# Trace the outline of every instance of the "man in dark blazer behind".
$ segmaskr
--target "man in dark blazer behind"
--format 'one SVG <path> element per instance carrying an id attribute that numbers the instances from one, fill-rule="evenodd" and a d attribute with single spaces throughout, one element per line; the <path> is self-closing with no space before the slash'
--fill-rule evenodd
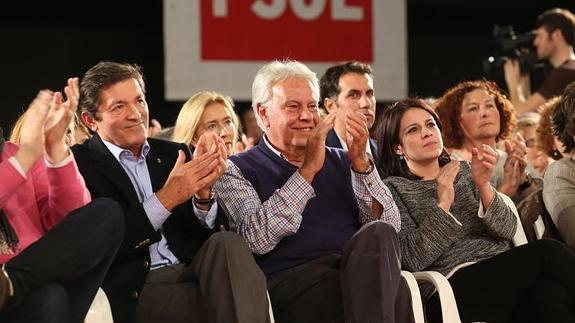
<path id="1" fill-rule="evenodd" d="M 327 147 L 331 147 L 345 149 L 342 145 L 342 142 L 340 138 L 336 133 L 334 129 L 331 129 L 328 133 L 326 139 L 326 145 Z M 377 149 L 377 145 L 375 140 L 370 138 L 368 142 L 369 150 L 370 153 L 376 154 Z M 374 158 L 377 156 L 373 155 L 370 157 Z"/>
<path id="2" fill-rule="evenodd" d="M 145 97 L 145 86 L 139 66 L 109 62 L 100 62 L 85 73 L 80 86 L 80 117 L 94 134 L 89 140 L 72 148 L 81 173 L 93 198 L 105 196 L 116 200 L 125 209 L 126 231 L 125 238 L 103 284 L 111 304 L 115 322 L 267 322 L 266 281 L 242 239 L 230 232 L 218 232 L 217 206 L 210 187 L 225 170 L 225 151 L 215 135 L 203 137 L 193 159 L 186 145 L 146 138 L 148 123 L 148 109 Z"/>
<path id="3" fill-rule="evenodd" d="M 327 133 L 326 146 L 345 149 L 347 150 L 346 120 L 347 114 L 359 111 L 366 116 L 369 130 L 374 125 L 376 104 L 373 85 L 373 73 L 370 65 L 355 61 L 350 61 L 329 67 L 321 78 L 320 83 L 320 103 L 328 112 L 337 111 L 334 127 Z M 371 158 L 375 157 L 377 144 L 373 139 L 369 139 L 366 151 L 370 154 Z"/>

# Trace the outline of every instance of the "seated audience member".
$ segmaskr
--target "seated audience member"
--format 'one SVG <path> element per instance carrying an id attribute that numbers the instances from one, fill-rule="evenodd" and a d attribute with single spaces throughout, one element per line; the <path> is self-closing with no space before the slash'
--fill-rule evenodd
<path id="1" fill-rule="evenodd" d="M 554 133 L 564 145 L 563 158 L 555 162 L 549 166 L 544 177 L 544 187 L 543 196 L 545 204 L 550 215 L 565 242 L 571 247 L 575 249 L 575 163 L 574 156 L 575 142 L 574 138 L 575 134 L 575 82 L 572 82 L 565 90 L 553 114 L 552 118 Z"/>
<path id="2" fill-rule="evenodd" d="M 81 143 L 89 137 L 88 131 L 82 123 L 78 119 L 76 114 L 74 114 L 73 118 L 70 122 L 69 126 L 66 132 L 65 142 L 68 147 L 70 147 L 77 143 Z M 26 115 L 24 112 L 17 120 L 14 124 L 9 138 L 10 142 L 14 143 L 19 144 L 21 135 L 22 127 Z"/>
<path id="3" fill-rule="evenodd" d="M 575 318 L 575 255 L 565 245 L 555 241 L 543 240 L 510 249 L 509 245 L 517 226 L 514 206 L 507 196 L 495 191 L 489 182 L 498 155 L 490 145 L 484 144 L 471 149 L 471 162 L 451 160 L 443 146 L 440 121 L 434 111 L 422 100 L 406 99 L 395 104 L 383 113 L 379 140 L 377 165 L 399 208 L 402 228 L 399 233 L 402 267 L 410 271 L 435 270 L 447 276 L 452 287 L 462 322 L 573 322 Z M 430 322 L 441 322 L 438 298 L 435 294 L 426 305 Z M 422 289 L 424 299 L 430 297 L 431 289 Z"/>
<path id="4" fill-rule="evenodd" d="M 9 140 L 11 142 L 17 144 L 20 142 L 20 138 L 23 124 L 25 119 L 26 113 L 22 113 L 18 118 L 14 124 L 10 133 Z"/>
<path id="5" fill-rule="evenodd" d="M 187 145 L 147 138 L 148 114 L 143 77 L 138 66 L 110 62 L 100 62 L 87 71 L 81 81 L 79 105 L 82 119 L 94 134 L 88 141 L 72 148 L 91 194 L 95 197 L 104 196 L 116 200 L 125 209 L 126 229 L 125 238 L 103 284 L 111 304 L 115 322 L 265 322 L 269 320 L 265 278 L 242 239 L 232 232 L 218 232 L 218 220 L 216 216 L 211 186 L 224 172 L 226 154 L 224 144 L 217 136 L 208 134 L 199 138 L 192 161 Z"/>
<path id="6" fill-rule="evenodd" d="M 520 116 L 517 123 L 517 132 L 525 139 L 526 153 L 527 165 L 533 169 L 533 173 L 538 179 L 543 177 L 544 171 L 552 160 L 547 154 L 536 146 L 536 128 L 540 120 L 540 114 L 532 112 L 527 112 Z"/>
<path id="7" fill-rule="evenodd" d="M 0 322 L 68 322 L 77 323 L 82 322 L 122 241 L 124 224 L 121 208 L 113 200 L 99 199 L 90 202 L 90 196 L 66 142 L 66 133 L 78 103 L 78 79 L 69 79 L 64 91 L 67 100 L 62 103 L 62 93 L 41 90 L 29 107 L 20 125 L 19 144 L 4 142 L 0 129 L 0 173 L 2 177 L 0 184 L 0 290 Z"/>
<path id="8" fill-rule="evenodd" d="M 160 122 L 156 119 L 151 119 L 150 118 L 149 123 L 147 134 L 148 137 L 157 137 L 157 136 L 162 130 L 162 126 Z"/>
<path id="9" fill-rule="evenodd" d="M 505 141 L 505 152 L 496 148 L 497 141 L 506 139 L 515 130 L 516 124 L 515 112 L 510 102 L 501 92 L 495 83 L 485 80 L 461 82 L 448 90 L 436 103 L 435 109 L 444 126 L 443 139 L 445 145 L 453 159 L 471 161 L 473 148 L 480 148 L 484 143 L 495 149 L 499 157 L 498 162 L 495 166 L 490 182 L 499 191 L 514 199 L 517 203 L 537 186 L 532 181 L 532 175 L 528 173 L 525 142 L 520 136 L 516 136 L 511 142 Z"/>
<path id="10" fill-rule="evenodd" d="M 178 142 L 186 144 L 194 151 L 200 137 L 205 133 L 212 133 L 221 138 L 225 145 L 226 151 L 228 156 L 234 153 L 234 147 L 237 141 L 239 122 L 237 116 L 234 111 L 232 100 L 216 92 L 208 91 L 204 91 L 195 94 L 183 105 L 177 118 L 172 139 L 174 142 Z"/>
<path id="11" fill-rule="evenodd" d="M 554 161 L 563 158 L 564 145 L 559 139 L 558 137 L 553 134 L 552 119 L 553 114 L 560 100 L 560 97 L 555 97 L 541 106 L 540 113 L 540 118 L 536 130 L 536 146 L 547 154 Z"/>
<path id="12" fill-rule="evenodd" d="M 352 61 L 334 65 L 328 68 L 320 80 L 320 102 L 327 111 L 337 111 L 333 129 L 328 132 L 326 142 L 326 146 L 347 149 L 348 136 L 346 125 L 347 114 L 358 111 L 364 115 L 367 119 L 368 129 L 371 129 L 375 121 L 376 109 L 376 101 L 373 86 L 373 71 L 369 65 L 356 61 Z M 369 144 L 365 146 L 370 156 L 375 156 L 376 144 L 374 140 L 369 139 Z"/>
<path id="13" fill-rule="evenodd" d="M 181 109 L 175 124 L 172 141 L 187 144 L 194 152 L 200 138 L 205 134 L 210 133 L 220 138 L 225 145 L 227 156 L 232 155 L 236 149 L 239 121 L 233 109 L 233 104 L 230 98 L 216 92 L 210 91 L 203 91 L 195 94 L 185 102 Z M 220 227 L 227 228 L 229 225 L 225 214 L 219 207 L 217 213 L 221 220 Z M 244 147 L 239 148 L 243 151 Z"/>
<path id="14" fill-rule="evenodd" d="M 80 144 L 87 140 L 90 136 L 90 133 L 86 126 L 80 120 L 77 114 L 74 114 L 74 119 L 72 124 L 72 128 L 69 135 L 71 138 L 69 145 L 72 146 L 75 144 Z"/>
<path id="15" fill-rule="evenodd" d="M 277 322 L 409 322 L 413 320 L 409 290 L 400 276 L 398 243 L 399 215 L 387 188 L 383 185 L 366 152 L 368 136 L 367 118 L 359 112 L 349 113 L 346 126 L 351 136 L 347 151 L 325 147 L 326 136 L 333 126 L 336 112 L 330 114 L 320 123 L 318 111 L 319 87 L 317 77 L 307 66 L 295 61 L 275 61 L 265 65 L 257 72 L 252 87 L 252 105 L 264 134 L 257 146 L 243 153 L 230 156 L 225 174 L 216 184 L 216 192 L 230 219 L 230 224 L 246 240 L 258 263 L 267 276 L 269 293 Z M 383 212 L 372 215 L 372 199 L 381 202 Z"/>
<path id="16" fill-rule="evenodd" d="M 262 131 L 257 122 L 253 109 L 248 108 L 243 111 L 241 115 L 241 122 L 243 135 L 239 143 L 243 146 L 243 150 L 247 150 L 252 148 L 258 144 L 260 140 L 262 135 Z"/>
<path id="17" fill-rule="evenodd" d="M 159 132 L 157 132 L 152 136 L 151 137 L 153 138 L 165 140 L 170 141 L 172 141 L 173 134 L 174 130 L 174 126 L 169 126 L 171 127 L 166 127 L 162 128 Z"/>

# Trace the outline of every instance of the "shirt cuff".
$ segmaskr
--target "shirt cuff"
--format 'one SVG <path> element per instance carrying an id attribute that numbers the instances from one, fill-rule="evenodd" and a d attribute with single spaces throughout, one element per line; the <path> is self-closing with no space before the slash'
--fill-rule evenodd
<path id="1" fill-rule="evenodd" d="M 305 203 L 301 203 L 301 201 L 307 201 L 312 198 L 316 196 L 312 185 L 305 180 L 299 171 L 296 171 L 288 180 L 283 186 L 290 186 L 290 194 L 286 197 L 297 205 L 299 204 L 303 204 L 300 213 L 305 209 Z"/>
<path id="2" fill-rule="evenodd" d="M 212 229 L 215 227 L 215 224 L 217 216 L 217 202 L 214 202 L 211 206 L 209 210 L 203 210 L 199 208 L 193 203 L 192 202 L 193 206 L 194 213 L 199 220 L 203 223 L 204 223 L 207 228 Z"/>
<path id="3" fill-rule="evenodd" d="M 352 168 L 351 173 L 353 187 L 358 191 L 355 193 L 362 197 L 377 197 L 378 194 L 376 192 L 382 189 L 378 186 L 383 184 L 380 178 L 376 168 L 375 168 L 368 174 L 356 173 Z"/>
<path id="4" fill-rule="evenodd" d="M 462 226 L 462 224 L 455 218 L 451 212 L 447 212 L 447 213 L 456 223 L 457 224 L 460 226 Z"/>
<path id="5" fill-rule="evenodd" d="M 485 212 L 480 198 L 479 202 L 477 216 L 480 218 L 484 218 L 486 212 Z"/>
<path id="6" fill-rule="evenodd" d="M 68 148 L 68 156 L 61 161 L 57 163 L 53 163 L 50 161 L 45 157 L 44 158 L 46 166 L 46 167 L 51 168 L 57 168 L 65 166 L 73 160 L 73 155 Z"/>
<path id="7" fill-rule="evenodd" d="M 143 202 L 143 207 L 151 223 L 155 230 L 159 230 L 162 226 L 165 221 L 171 213 L 167 210 L 157 198 L 156 194 L 153 194 Z"/>
<path id="8" fill-rule="evenodd" d="M 484 209 L 483 204 L 480 197 L 479 201 L 478 210 L 478 214 L 477 214 L 479 218 L 483 218 L 485 217 L 488 210 L 489 209 Z M 495 200 L 498 194 L 498 191 L 493 187 L 491 187 L 494 193 L 494 195 L 489 206 L 491 206 Z"/>
<path id="9" fill-rule="evenodd" d="M 18 172 L 24 179 L 27 179 L 26 173 L 24 171 L 21 165 L 15 156 L 13 156 L 8 159 L 8 160 Z"/>

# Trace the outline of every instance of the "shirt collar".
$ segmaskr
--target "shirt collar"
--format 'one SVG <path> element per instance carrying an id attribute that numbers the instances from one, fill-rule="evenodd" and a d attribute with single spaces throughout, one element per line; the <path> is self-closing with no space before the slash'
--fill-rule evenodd
<path id="1" fill-rule="evenodd" d="M 281 154 L 281 152 L 276 149 L 276 148 L 272 146 L 267 138 L 267 135 L 264 133 L 262 137 L 265 144 L 270 150 L 280 157 L 284 159 L 286 158 Z"/>
<path id="2" fill-rule="evenodd" d="M 126 155 L 135 159 L 131 151 L 128 150 L 118 146 L 108 141 L 102 139 L 103 142 L 108 149 L 114 156 L 120 162 L 120 158 Z M 145 159 L 150 149 L 150 146 L 146 139 L 142 147 L 142 155 L 141 157 Z"/>

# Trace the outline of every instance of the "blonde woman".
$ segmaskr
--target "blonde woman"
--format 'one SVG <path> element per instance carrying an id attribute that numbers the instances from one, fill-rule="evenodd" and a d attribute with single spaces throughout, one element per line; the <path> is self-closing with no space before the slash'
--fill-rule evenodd
<path id="1" fill-rule="evenodd" d="M 232 154 L 237 141 L 238 136 L 239 120 L 233 109 L 233 103 L 230 98 L 219 93 L 211 91 L 203 91 L 195 94 L 183 105 L 177 118 L 172 139 L 173 141 L 185 143 L 189 145 L 191 150 L 194 150 L 201 135 L 208 132 L 212 132 L 218 135 L 224 142 L 228 156 Z"/>

